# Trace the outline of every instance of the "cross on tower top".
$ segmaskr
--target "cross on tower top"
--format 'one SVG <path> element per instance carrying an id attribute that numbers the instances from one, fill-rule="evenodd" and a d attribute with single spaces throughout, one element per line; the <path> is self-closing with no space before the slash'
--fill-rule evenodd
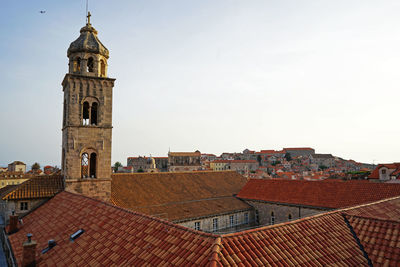
<path id="1" fill-rule="evenodd" d="M 90 25 L 90 19 L 91 15 L 89 11 L 87 17 L 87 24 Z"/>

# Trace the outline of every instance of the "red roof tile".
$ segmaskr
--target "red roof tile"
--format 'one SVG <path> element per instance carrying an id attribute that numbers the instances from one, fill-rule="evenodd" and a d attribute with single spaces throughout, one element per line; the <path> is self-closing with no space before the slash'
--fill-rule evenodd
<path id="1" fill-rule="evenodd" d="M 18 185 L 10 192 L 2 197 L 3 200 L 32 199 L 39 198 L 45 198 L 52 197 L 56 194 L 60 192 L 64 189 L 63 178 L 64 177 L 56 175 L 58 176 L 44 176 L 34 177 Z"/>
<path id="2" fill-rule="evenodd" d="M 272 179 L 268 180 L 250 179 L 237 196 L 243 199 L 248 199 L 307 206 L 336 209 L 357 205 L 395 196 L 400 196 L 400 184 L 375 183 L 366 181 L 345 181 L 345 182 L 333 180 L 315 181 Z"/>
<path id="3" fill-rule="evenodd" d="M 367 252 L 374 253 L 379 257 L 369 256 L 376 264 L 397 259 L 398 230 L 393 224 L 371 228 L 371 222 L 359 222 L 352 213 L 360 214 L 366 210 L 372 213 L 381 206 L 396 205 L 391 202 L 380 202 L 347 209 L 330 212 L 286 223 L 220 236 L 199 232 L 158 219 L 136 213 L 102 202 L 72 193 L 62 192 L 24 218 L 24 224 L 18 232 L 9 236 L 15 257 L 20 265 L 22 254 L 22 244 L 27 233 L 33 233 L 33 239 L 38 243 L 37 252 L 37 266 L 101 265 L 118 266 L 167 265 L 184 266 L 247 266 L 264 265 L 285 266 L 289 265 L 316 266 L 336 265 L 347 266 L 367 266 L 367 261 L 342 215 L 351 216 L 349 220 L 356 232 L 359 231 L 361 238 Z M 54 239 L 58 244 L 44 255 L 39 252 L 47 246 L 48 239 Z M 72 243 L 68 237 L 78 229 L 85 229 L 84 233 Z M 378 232 L 380 241 L 375 243 L 366 239 Z M 400 220 L 396 212 L 391 215 L 394 223 Z M 380 245 L 369 249 L 368 243 Z M 390 239 L 396 243 L 384 243 Z"/>

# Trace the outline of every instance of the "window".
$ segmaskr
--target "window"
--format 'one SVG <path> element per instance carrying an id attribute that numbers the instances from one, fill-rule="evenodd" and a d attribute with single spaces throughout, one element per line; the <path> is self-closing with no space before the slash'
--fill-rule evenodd
<path id="1" fill-rule="evenodd" d="M 96 176 L 96 169 L 97 157 L 96 152 L 95 154 L 94 152 L 90 154 L 90 176 L 91 178 L 95 178 Z"/>
<path id="2" fill-rule="evenodd" d="M 105 77 L 105 64 L 104 60 L 101 60 L 100 63 L 101 73 L 101 77 Z"/>
<path id="3" fill-rule="evenodd" d="M 238 216 L 236 213 L 234 216 L 234 224 L 237 225 L 238 225 Z"/>
<path id="4" fill-rule="evenodd" d="M 88 176 L 89 157 L 88 153 L 83 153 L 81 159 L 81 178 L 87 178 Z"/>
<path id="5" fill-rule="evenodd" d="M 234 217 L 235 216 L 231 215 L 229 217 L 229 223 L 230 227 L 233 227 L 234 225 Z"/>
<path id="6" fill-rule="evenodd" d="M 94 61 L 92 57 L 90 57 L 87 62 L 87 72 L 94 72 Z"/>
<path id="7" fill-rule="evenodd" d="M 28 210 L 28 202 L 20 202 L 20 209 L 21 211 L 25 211 Z"/>
<path id="8" fill-rule="evenodd" d="M 289 221 L 292 220 L 292 215 L 290 214 L 289 213 L 288 218 Z"/>
<path id="9" fill-rule="evenodd" d="M 73 61 L 73 72 L 80 72 L 81 59 L 79 57 L 77 58 Z"/>
<path id="10" fill-rule="evenodd" d="M 83 109 L 82 114 L 83 118 L 82 123 L 84 125 L 89 125 L 89 104 L 88 102 L 84 102 L 83 105 Z"/>
<path id="11" fill-rule="evenodd" d="M 270 220 L 270 224 L 273 225 L 275 224 L 275 218 L 273 210 L 271 213 Z"/>
<path id="12" fill-rule="evenodd" d="M 386 169 L 382 169 L 381 172 L 382 174 L 386 174 Z"/>
<path id="13" fill-rule="evenodd" d="M 247 224 L 249 223 L 249 214 L 248 213 L 244 213 L 244 223 Z"/>
<path id="14" fill-rule="evenodd" d="M 97 117 L 98 111 L 97 113 L 98 107 L 98 103 L 94 102 L 91 107 L 91 125 L 97 125 Z"/>
<path id="15" fill-rule="evenodd" d="M 199 231 L 200 229 L 200 222 L 198 221 L 199 222 L 195 222 L 194 225 L 194 229 Z"/>
<path id="16" fill-rule="evenodd" d="M 217 231 L 218 229 L 218 218 L 214 218 L 213 221 L 213 231 Z"/>

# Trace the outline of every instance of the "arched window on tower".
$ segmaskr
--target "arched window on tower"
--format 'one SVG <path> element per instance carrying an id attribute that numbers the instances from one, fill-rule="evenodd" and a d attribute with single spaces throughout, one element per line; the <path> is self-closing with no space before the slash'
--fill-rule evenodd
<path id="1" fill-rule="evenodd" d="M 92 57 L 90 57 L 89 59 L 88 57 L 87 66 L 87 72 L 93 72 L 94 70 L 94 61 Z"/>
<path id="2" fill-rule="evenodd" d="M 106 76 L 105 73 L 105 66 L 106 68 L 104 60 L 101 60 L 100 63 L 100 68 L 101 72 L 100 75 L 101 77 L 105 77 Z"/>
<path id="3" fill-rule="evenodd" d="M 98 111 L 98 104 L 99 103 L 96 102 L 92 103 L 91 110 L 91 125 L 97 125 Z"/>
<path id="4" fill-rule="evenodd" d="M 89 165 L 89 157 L 88 153 L 83 153 L 81 157 L 81 178 L 86 178 L 88 177 Z"/>
<path id="5" fill-rule="evenodd" d="M 96 169 L 97 157 L 96 152 L 95 154 L 94 152 L 90 154 L 90 165 L 89 163 L 90 169 L 90 178 L 96 178 Z"/>
<path id="6" fill-rule="evenodd" d="M 77 57 L 73 62 L 73 71 L 74 73 L 79 72 L 80 72 L 80 69 L 81 61 L 80 57 Z"/>
<path id="7" fill-rule="evenodd" d="M 85 125 L 89 125 L 89 103 L 85 101 L 83 104 L 82 117 L 82 124 Z"/>
<path id="8" fill-rule="evenodd" d="M 64 173 L 65 163 L 65 148 L 62 148 L 62 157 L 61 168 Z"/>

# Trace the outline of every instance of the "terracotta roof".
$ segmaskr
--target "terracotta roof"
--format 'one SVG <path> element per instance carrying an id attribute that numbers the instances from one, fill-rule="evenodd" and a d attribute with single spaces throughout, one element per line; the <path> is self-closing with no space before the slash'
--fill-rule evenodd
<path id="1" fill-rule="evenodd" d="M 122 174 L 113 174 L 112 179 L 112 195 L 111 200 L 115 205 L 133 210 L 142 212 L 149 215 L 155 215 L 173 221 L 178 221 L 187 219 L 213 215 L 219 213 L 247 209 L 251 207 L 232 195 L 237 194 L 247 181 L 246 178 L 233 171 L 224 171 L 220 172 L 206 171 L 201 172 L 161 173 L 144 173 Z"/>
<path id="2" fill-rule="evenodd" d="M 15 189 L 18 185 L 8 185 L 0 189 L 0 198 L 2 198 L 8 194 Z"/>
<path id="3" fill-rule="evenodd" d="M 379 179 L 379 169 L 383 167 L 385 167 L 389 169 L 400 169 L 400 163 L 392 163 L 388 164 L 379 164 L 371 173 L 368 178 L 373 179 Z"/>
<path id="4" fill-rule="evenodd" d="M 63 190 L 63 176 L 42 176 L 40 177 L 34 177 L 18 185 L 10 192 L 2 197 L 3 200 L 15 200 L 24 199 L 45 198 L 52 197 L 56 194 Z"/>
<path id="5" fill-rule="evenodd" d="M 245 266 L 300 266 L 325 266 L 329 265 L 350 266 L 365 266 L 367 262 L 357 244 L 353 236 L 346 225 L 342 216 L 338 212 L 321 216 L 311 217 L 293 222 L 260 228 L 256 229 L 224 236 L 222 243 L 223 249 L 221 253 L 221 265 L 228 266 L 242 265 Z"/>
<path id="6" fill-rule="evenodd" d="M 22 242 L 26 240 L 26 233 L 33 233 L 33 238 L 37 243 L 37 266 L 142 266 L 146 264 L 153 266 L 167 265 L 184 266 L 205 266 L 209 261 L 212 245 L 216 238 L 210 234 L 202 233 L 147 216 L 128 211 L 109 204 L 79 195 L 63 191 L 24 218 L 24 225 L 18 232 L 9 236 L 13 251 L 19 265 L 21 264 L 22 252 Z M 47 247 L 48 239 L 54 239 L 57 245 L 46 253 L 42 255 L 41 251 Z M 86 231 L 78 238 L 71 242 L 69 237 L 79 229 Z"/>
<path id="7" fill-rule="evenodd" d="M 357 205 L 395 196 L 400 196 L 400 184 L 375 183 L 367 181 L 348 181 L 342 182 L 334 180 L 315 181 L 293 180 L 276 179 L 268 180 L 251 179 L 238 194 L 239 198 L 298 205 L 335 209 Z"/>
<path id="8" fill-rule="evenodd" d="M 345 211 L 345 215 L 368 255 L 374 266 L 398 266 L 400 259 L 400 198 L 395 198 L 390 200 L 386 200 L 359 208 Z"/>
<path id="9" fill-rule="evenodd" d="M 284 266 L 291 265 L 314 266 L 339 265 L 344 266 L 367 266 L 367 260 L 345 220 L 348 218 L 357 235 L 358 230 L 366 251 L 378 256 L 368 255 L 375 267 L 381 265 L 387 260 L 396 260 L 398 248 L 396 237 L 399 233 L 398 229 L 388 224 L 384 227 L 365 227 L 372 226 L 371 222 L 359 222 L 350 214 L 378 211 L 380 207 L 398 205 L 399 197 L 362 206 L 329 212 L 285 223 L 219 236 L 200 232 L 170 223 L 166 221 L 126 210 L 97 200 L 66 192 L 62 192 L 23 218 L 25 222 L 18 232 L 8 236 L 18 264 L 21 264 L 22 250 L 22 242 L 26 240 L 26 233 L 32 233 L 37 244 L 37 266 L 77 266 L 81 265 L 132 266 L 155 265 L 182 266 L 248 266 L 265 265 Z M 54 239 L 57 245 L 45 254 L 40 253 L 46 247 L 48 239 Z M 72 243 L 69 237 L 79 229 L 83 229 L 84 233 Z M 390 215 L 392 223 L 400 220 L 397 213 Z M 380 234 L 373 239 L 367 237 L 372 237 L 378 229 Z M 370 250 L 367 241 L 374 245 Z M 385 242 L 390 239 L 394 242 Z"/>

